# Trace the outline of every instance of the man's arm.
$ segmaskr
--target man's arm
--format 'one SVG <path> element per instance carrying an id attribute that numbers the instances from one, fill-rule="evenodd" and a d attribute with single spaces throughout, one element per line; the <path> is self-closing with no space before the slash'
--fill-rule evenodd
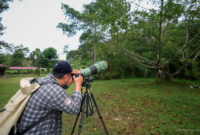
<path id="1" fill-rule="evenodd" d="M 62 91 L 60 87 L 60 93 L 56 95 L 55 96 L 51 103 L 51 108 L 56 109 L 54 110 L 59 110 L 63 112 L 65 112 L 71 114 L 78 114 L 80 110 L 82 98 L 81 91 L 81 85 L 83 81 L 83 77 L 80 75 L 77 77 L 73 76 L 73 78 L 75 85 L 75 90 L 72 95 L 71 98 L 63 89 Z"/>

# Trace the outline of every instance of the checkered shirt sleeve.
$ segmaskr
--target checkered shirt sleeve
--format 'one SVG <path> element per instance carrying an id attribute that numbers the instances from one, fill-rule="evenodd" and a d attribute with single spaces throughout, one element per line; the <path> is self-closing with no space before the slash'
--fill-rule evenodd
<path id="1" fill-rule="evenodd" d="M 53 99 L 52 98 L 50 105 L 49 103 L 49 107 L 50 107 L 55 110 L 59 110 L 63 112 L 65 112 L 71 114 L 78 114 L 80 110 L 81 103 L 82 97 L 81 93 L 78 91 L 74 91 L 72 95 L 72 99 L 69 95 L 68 97 L 68 94 L 64 91 L 63 90 L 61 91 L 55 95 Z"/>

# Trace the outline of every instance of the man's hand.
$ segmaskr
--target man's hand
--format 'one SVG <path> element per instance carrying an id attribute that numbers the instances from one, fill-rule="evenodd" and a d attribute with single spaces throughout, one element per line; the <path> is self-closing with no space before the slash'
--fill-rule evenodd
<path id="1" fill-rule="evenodd" d="M 83 81 L 83 77 L 79 73 L 78 76 L 77 75 L 73 75 L 73 80 L 75 84 L 75 91 L 80 91 L 81 92 L 81 86 Z M 79 70 L 80 72 L 82 69 Z M 77 76 L 77 77 L 76 77 Z"/>

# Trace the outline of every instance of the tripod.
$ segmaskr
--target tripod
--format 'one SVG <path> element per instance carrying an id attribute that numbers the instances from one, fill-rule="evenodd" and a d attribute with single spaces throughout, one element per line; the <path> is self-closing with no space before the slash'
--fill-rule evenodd
<path id="1" fill-rule="evenodd" d="M 90 85 L 89 82 L 93 82 L 94 79 L 89 77 L 86 79 L 84 76 L 84 81 L 82 85 L 83 86 L 87 87 L 86 88 L 86 92 L 84 94 L 83 101 L 82 99 L 80 111 L 77 115 L 76 122 L 75 120 L 74 126 L 72 130 L 71 135 L 73 135 L 75 127 L 81 112 L 82 112 L 81 118 L 80 121 L 78 135 L 80 135 L 82 126 L 83 119 L 84 117 L 84 112 L 86 115 L 87 118 L 89 116 L 87 115 L 92 116 L 94 112 L 93 113 L 93 108 L 91 100 L 92 97 L 92 99 L 98 113 L 99 117 L 100 118 L 105 130 L 107 135 L 109 135 L 105 125 L 102 117 L 99 110 L 93 95 L 92 92 L 90 92 L 91 83 Z M 89 105 L 90 112 L 88 112 L 88 107 Z M 86 112 L 85 110 L 86 107 Z M 82 92 L 82 89 L 81 90 Z M 91 97 L 90 96 L 91 94 Z"/>

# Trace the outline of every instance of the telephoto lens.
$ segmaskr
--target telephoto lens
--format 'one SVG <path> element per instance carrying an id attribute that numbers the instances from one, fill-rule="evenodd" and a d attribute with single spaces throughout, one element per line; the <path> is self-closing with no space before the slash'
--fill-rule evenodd
<path id="1" fill-rule="evenodd" d="M 100 73 L 101 73 L 108 70 L 109 68 L 109 63 L 108 65 L 107 61 L 103 61 L 96 63 L 93 65 L 87 68 L 81 70 L 80 72 L 83 76 L 87 76 L 94 75 Z"/>

